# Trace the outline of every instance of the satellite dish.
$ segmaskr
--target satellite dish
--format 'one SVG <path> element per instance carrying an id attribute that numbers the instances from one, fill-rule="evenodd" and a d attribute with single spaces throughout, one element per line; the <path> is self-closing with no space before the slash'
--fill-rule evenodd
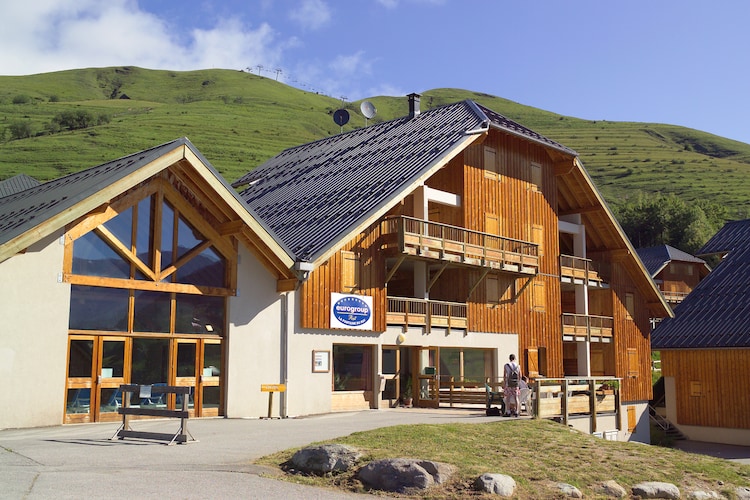
<path id="1" fill-rule="evenodd" d="M 333 119 L 335 123 L 342 127 L 348 122 L 350 117 L 348 112 L 344 109 L 337 109 L 333 115 Z"/>
<path id="2" fill-rule="evenodd" d="M 366 119 L 370 119 L 375 116 L 377 111 L 374 105 L 369 101 L 363 101 L 360 106 L 361 111 L 363 115 L 364 115 Z"/>

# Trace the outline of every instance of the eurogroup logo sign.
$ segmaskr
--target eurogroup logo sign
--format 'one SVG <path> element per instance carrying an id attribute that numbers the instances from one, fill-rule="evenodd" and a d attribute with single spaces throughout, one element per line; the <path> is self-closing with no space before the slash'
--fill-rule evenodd
<path id="1" fill-rule="evenodd" d="M 331 293 L 331 328 L 366 330 L 372 330 L 372 321 L 373 301 L 371 296 Z"/>

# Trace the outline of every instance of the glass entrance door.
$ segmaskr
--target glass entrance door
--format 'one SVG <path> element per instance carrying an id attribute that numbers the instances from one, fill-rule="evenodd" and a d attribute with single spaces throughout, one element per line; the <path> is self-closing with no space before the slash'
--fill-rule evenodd
<path id="1" fill-rule="evenodd" d="M 222 404 L 220 386 L 221 375 L 220 368 L 222 365 L 222 346 L 219 341 L 209 340 L 201 340 L 202 352 L 202 368 L 199 380 L 199 384 L 195 391 L 198 401 L 200 416 L 218 416 Z"/>
<path id="2" fill-rule="evenodd" d="M 385 380 L 385 384 L 381 393 L 381 400 L 386 401 L 390 407 L 397 405 L 401 392 L 400 388 L 401 382 L 399 374 L 400 370 L 400 351 L 398 347 L 383 347 L 381 357 L 381 373 Z"/>
<path id="3" fill-rule="evenodd" d="M 415 395 L 415 405 L 421 407 L 437 408 L 439 405 L 439 389 L 437 368 L 439 365 L 439 352 L 437 347 L 421 347 L 416 350 L 416 365 L 418 369 L 417 382 L 417 391 Z"/>
<path id="4" fill-rule="evenodd" d="M 74 336 L 69 338 L 68 351 L 68 360 L 66 386 L 66 392 L 65 423 L 80 423 L 93 421 L 92 407 L 95 403 L 95 398 L 92 402 L 92 393 L 95 370 L 94 364 L 95 356 L 95 336 Z"/>
<path id="5" fill-rule="evenodd" d="M 197 373 L 199 350 L 199 340 L 177 340 L 175 343 L 176 373 L 174 385 L 179 386 L 186 386 L 191 388 L 191 392 L 188 396 L 187 407 L 193 417 L 195 414 L 195 404 L 196 384 L 198 377 Z M 176 409 L 181 409 L 183 404 L 182 399 L 183 395 L 177 395 L 176 399 L 174 403 Z"/>
<path id="6" fill-rule="evenodd" d="M 94 361 L 97 375 L 95 387 L 92 392 L 96 395 L 96 404 L 93 417 L 95 421 L 113 421 L 118 419 L 117 409 L 122 405 L 122 394 L 119 389 L 120 385 L 125 383 L 126 350 L 127 339 L 123 337 L 97 337 L 96 342 L 98 355 Z"/>

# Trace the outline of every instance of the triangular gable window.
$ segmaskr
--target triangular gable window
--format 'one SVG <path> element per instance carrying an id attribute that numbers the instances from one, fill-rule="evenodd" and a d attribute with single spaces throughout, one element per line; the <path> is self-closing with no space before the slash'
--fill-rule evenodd
<path id="1" fill-rule="evenodd" d="M 225 256 L 218 251 L 219 242 L 213 241 L 196 228 L 176 206 L 190 211 L 182 202 L 170 203 L 163 195 L 153 194 L 111 216 L 73 241 L 72 275 L 93 276 L 150 282 L 183 284 L 216 289 L 226 288 L 228 262 Z"/>

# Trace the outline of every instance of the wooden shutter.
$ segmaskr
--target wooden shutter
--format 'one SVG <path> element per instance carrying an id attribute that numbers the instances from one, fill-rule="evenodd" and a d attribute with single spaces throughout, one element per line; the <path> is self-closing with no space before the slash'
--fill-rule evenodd
<path id="1" fill-rule="evenodd" d="M 539 191 L 541 190 L 542 182 L 542 165 L 535 163 L 531 163 L 530 169 L 531 171 L 531 181 L 532 187 L 531 185 L 532 190 Z"/>
<path id="2" fill-rule="evenodd" d="M 537 348 L 527 348 L 526 351 L 526 364 L 528 372 L 528 376 L 531 378 L 539 377 L 539 352 Z"/>
<path id="3" fill-rule="evenodd" d="M 634 294 L 631 292 L 626 292 L 625 295 L 625 303 L 627 316 L 627 319 L 633 319 L 635 316 L 635 305 Z"/>
<path id="4" fill-rule="evenodd" d="M 360 260 L 358 255 L 350 251 L 342 251 L 342 278 L 342 293 L 350 293 L 359 290 L 360 286 Z"/>
<path id="5" fill-rule="evenodd" d="M 534 224 L 531 227 L 531 242 L 538 244 L 538 256 L 541 257 L 544 255 L 544 229 L 542 225 Z"/>
<path id="6" fill-rule="evenodd" d="M 636 432 L 637 425 L 636 410 L 635 406 L 627 406 L 628 429 L 628 433 L 632 433 Z"/>
<path id="7" fill-rule="evenodd" d="M 490 178 L 497 179 L 499 171 L 498 167 L 497 158 L 497 153 L 495 148 L 484 146 L 484 162 L 485 176 Z"/>
<path id="8" fill-rule="evenodd" d="M 630 377 L 634 377 L 638 376 L 639 372 L 639 365 L 638 354 L 637 349 L 633 348 L 627 348 L 627 359 L 628 363 L 627 368 L 627 375 Z"/>
<path id="9" fill-rule="evenodd" d="M 532 287 L 533 291 L 533 295 L 532 299 L 533 305 L 532 309 L 536 312 L 544 312 L 546 308 L 546 292 L 545 283 L 542 281 L 537 281 L 535 280 Z"/>
<path id="10" fill-rule="evenodd" d="M 488 275 L 485 280 L 486 285 L 487 301 L 490 304 L 495 304 L 499 303 L 500 299 L 499 288 L 499 281 L 497 276 Z"/>

